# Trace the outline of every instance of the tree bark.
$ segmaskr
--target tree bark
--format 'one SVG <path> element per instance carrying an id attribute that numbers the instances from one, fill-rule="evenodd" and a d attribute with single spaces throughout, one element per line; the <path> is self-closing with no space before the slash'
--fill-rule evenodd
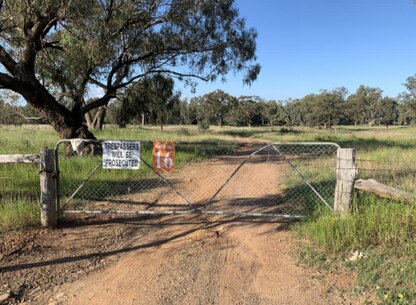
<path id="1" fill-rule="evenodd" d="M 55 98 L 35 79 L 17 84 L 19 91 L 29 104 L 33 106 L 38 113 L 47 120 L 58 133 L 62 139 L 77 138 L 77 137 L 91 139 L 95 139 L 92 133 L 89 132 L 87 126 L 84 125 L 82 116 L 79 110 L 70 111 L 65 107 L 57 102 Z"/>
<path id="2" fill-rule="evenodd" d="M 100 129 L 100 131 L 103 127 L 106 114 L 106 106 L 100 106 L 95 116 L 93 121 L 92 126 L 94 130 Z"/>
<path id="3" fill-rule="evenodd" d="M 222 121 L 221 117 L 217 119 L 217 123 L 220 128 L 222 128 L 223 127 L 222 122 Z"/>
<path id="4" fill-rule="evenodd" d="M 90 112 L 87 112 L 84 116 L 85 120 L 87 124 L 87 126 L 89 129 L 93 129 L 93 120 Z"/>

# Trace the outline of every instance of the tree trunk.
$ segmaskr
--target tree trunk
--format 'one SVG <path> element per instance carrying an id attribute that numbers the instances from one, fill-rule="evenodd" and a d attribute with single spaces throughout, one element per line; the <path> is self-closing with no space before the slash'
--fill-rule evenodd
<path id="1" fill-rule="evenodd" d="M 221 128 L 223 127 L 222 123 L 222 119 L 220 118 L 218 118 L 217 121 L 218 126 Z"/>
<path id="2" fill-rule="evenodd" d="M 145 113 L 143 112 L 141 112 L 141 124 L 144 128 L 145 124 Z"/>
<path id="3" fill-rule="evenodd" d="M 93 121 L 92 126 L 94 130 L 100 129 L 100 131 L 103 127 L 106 114 L 106 106 L 100 106 L 95 116 Z"/>
<path id="4" fill-rule="evenodd" d="M 90 112 L 87 112 L 84 116 L 85 120 L 87 124 L 87 126 L 89 129 L 93 129 L 93 120 Z"/>
<path id="5" fill-rule="evenodd" d="M 93 134 L 89 131 L 87 126 L 83 123 L 83 116 L 79 108 L 71 110 L 60 104 L 56 100 L 35 78 L 25 75 L 27 78 L 17 84 L 17 90 L 25 99 L 41 116 L 47 120 L 59 135 L 61 139 L 81 138 L 86 139 L 96 139 Z M 95 145 L 88 145 L 84 148 L 86 153 L 93 153 L 98 150 L 96 149 Z M 67 145 L 66 154 L 71 154 L 73 153 L 71 145 Z"/>
<path id="6" fill-rule="evenodd" d="M 29 104 L 33 106 L 38 113 L 47 120 L 58 133 L 61 139 L 80 138 L 96 139 L 93 135 L 83 123 L 83 118 L 79 111 L 74 112 L 69 110 L 62 105 L 56 102 L 55 98 L 51 95 L 43 88 L 36 88 L 32 89 L 29 87 L 21 93 Z"/>

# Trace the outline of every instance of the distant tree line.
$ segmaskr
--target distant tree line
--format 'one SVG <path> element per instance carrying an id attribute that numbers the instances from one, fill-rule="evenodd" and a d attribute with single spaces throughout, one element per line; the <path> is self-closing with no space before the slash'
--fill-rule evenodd
<path id="1" fill-rule="evenodd" d="M 266 100 L 257 96 L 245 96 L 235 97 L 221 90 L 217 90 L 188 100 L 181 98 L 180 93 L 174 90 L 174 81 L 170 78 L 160 75 L 154 75 L 135 83 L 132 87 L 124 91 L 108 106 L 106 119 L 106 123 L 115 124 L 122 128 L 129 124 L 158 125 L 163 129 L 163 125 L 197 125 L 202 129 L 208 129 L 209 125 L 250 126 L 320 126 L 327 128 L 337 125 L 355 125 L 366 124 L 371 126 L 376 125 L 416 125 L 416 75 L 408 78 L 405 83 L 406 91 L 393 98 L 383 95 L 383 89 L 361 85 L 354 93 L 349 94 L 346 88 L 338 88 L 331 90 L 322 90 L 317 94 L 309 94 L 300 99 L 289 99 L 284 101 Z M 8 97 L 0 97 L 0 124 L 43 123 L 33 115 L 33 111 L 27 106 L 19 106 L 15 99 Z"/>

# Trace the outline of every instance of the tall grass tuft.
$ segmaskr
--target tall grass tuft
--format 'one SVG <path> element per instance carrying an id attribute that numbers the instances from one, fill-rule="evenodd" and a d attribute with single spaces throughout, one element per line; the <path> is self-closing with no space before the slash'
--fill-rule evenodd
<path id="1" fill-rule="evenodd" d="M 301 235 L 306 237 L 312 241 L 327 254 L 334 256 L 346 251 L 357 250 L 364 250 L 376 247 L 393 247 L 400 246 L 407 243 L 416 241 L 416 206 L 413 204 L 407 204 L 395 203 L 388 200 L 383 200 L 371 195 L 360 194 L 355 197 L 353 211 L 351 215 L 342 217 L 331 213 L 325 213 L 319 217 L 310 220 L 298 226 L 297 230 Z"/>
<path id="2" fill-rule="evenodd" d="M 0 233 L 2 232 L 39 225 L 40 219 L 40 215 L 39 202 L 34 202 L 28 199 L 7 199 L 0 202 Z"/>

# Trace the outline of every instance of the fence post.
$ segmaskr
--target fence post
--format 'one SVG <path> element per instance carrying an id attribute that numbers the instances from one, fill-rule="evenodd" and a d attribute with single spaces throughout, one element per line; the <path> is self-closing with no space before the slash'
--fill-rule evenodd
<path id="1" fill-rule="evenodd" d="M 56 204 L 57 192 L 55 175 L 54 166 L 54 149 L 42 148 L 40 152 L 40 181 L 41 199 L 40 197 L 41 205 L 41 223 L 43 227 L 56 227 L 57 223 L 57 217 Z"/>
<path id="2" fill-rule="evenodd" d="M 352 200 L 352 195 L 354 184 L 356 177 L 355 154 L 355 148 L 338 148 L 337 152 L 337 156 L 336 175 L 337 179 L 335 192 L 334 207 L 335 212 L 344 215 L 349 214 Z"/>

